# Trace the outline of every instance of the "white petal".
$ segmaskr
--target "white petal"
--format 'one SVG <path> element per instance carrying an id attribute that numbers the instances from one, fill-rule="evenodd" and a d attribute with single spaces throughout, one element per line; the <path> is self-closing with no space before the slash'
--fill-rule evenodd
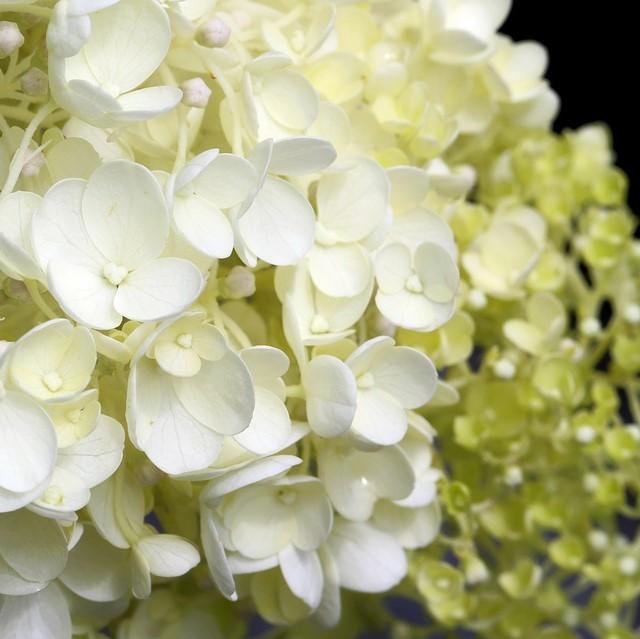
<path id="1" fill-rule="evenodd" d="M 373 593 L 387 591 L 399 583 L 405 576 L 407 569 L 407 560 L 399 543 L 389 535 L 379 531 L 364 523 L 349 522 L 341 519 L 335 521 L 333 532 L 327 544 L 337 566 L 341 586 L 350 590 Z"/>
<path id="2" fill-rule="evenodd" d="M 329 246 L 315 245 L 309 254 L 309 271 L 314 284 L 323 293 L 332 297 L 351 297 L 357 295 L 367 288 L 372 278 L 372 269 L 371 262 L 368 252 L 359 244 L 351 243 Z"/>
<path id="3" fill-rule="evenodd" d="M 256 188 L 258 177 L 256 170 L 250 162 L 242 157 L 230 154 L 220 154 L 215 161 L 208 165 L 191 186 L 198 196 L 202 197 L 218 208 L 227 209 L 237 205 L 244 201 L 252 190 Z"/>
<path id="4" fill-rule="evenodd" d="M 146 536 L 137 543 L 137 550 L 143 554 L 153 575 L 161 577 L 177 577 L 183 575 L 199 563 L 200 557 L 196 547 L 185 539 L 176 535 L 166 534 Z"/>
<path id="5" fill-rule="evenodd" d="M 106 415 L 100 415 L 95 428 L 89 435 L 68 447 L 59 451 L 58 467 L 63 468 L 80 478 L 90 487 L 95 486 L 110 477 L 119 466 L 122 459 L 125 435 L 122 426 L 114 419 Z"/>
<path id="6" fill-rule="evenodd" d="M 0 626 L 3 632 L 3 639 L 23 639 L 27 638 L 48 639 L 70 639 L 72 632 L 71 621 L 67 602 L 56 584 L 50 584 L 47 588 L 37 593 L 20 597 L 6 597 L 0 609 Z"/>
<path id="7" fill-rule="evenodd" d="M 301 462 L 300 458 L 290 455 L 279 455 L 254 461 L 239 469 L 231 471 L 219 478 L 211 481 L 203 491 L 201 497 L 204 503 L 213 504 L 223 496 L 246 486 L 285 474 L 289 469 Z"/>
<path id="8" fill-rule="evenodd" d="M 372 513 L 377 497 L 370 487 L 362 481 L 362 476 L 352 468 L 350 456 L 341 455 L 332 447 L 324 447 L 319 448 L 318 459 L 319 476 L 323 482 L 336 511 L 341 515 L 353 521 L 365 521 L 369 519 Z"/>
<path id="9" fill-rule="evenodd" d="M 248 450 L 257 454 L 271 454 L 281 449 L 283 445 L 287 440 L 291 430 L 291 421 L 288 411 L 280 398 L 270 391 L 260 387 L 255 387 L 255 408 L 249 426 L 242 432 L 234 436 L 235 440 Z"/>
<path id="10" fill-rule="evenodd" d="M 394 294 L 403 289 L 407 280 L 412 275 L 411 258 L 411 254 L 409 250 L 405 245 L 398 243 L 394 243 L 386 246 L 379 251 L 375 257 L 375 272 L 376 278 L 380 291 L 386 294 Z"/>
<path id="11" fill-rule="evenodd" d="M 323 581 L 323 573 L 320 561 L 316 552 L 303 552 L 292 546 L 289 546 L 279 553 L 278 557 L 283 576 L 292 593 L 302 600 L 313 609 L 317 608 L 322 597 Z"/>
<path id="12" fill-rule="evenodd" d="M 274 174 L 285 175 L 304 175 L 317 172 L 331 165 L 336 158 L 336 152 L 331 143 L 323 139 L 311 137 L 293 137 L 279 140 L 274 143 L 272 157 L 269 166 L 269 171 Z"/>
<path id="13" fill-rule="evenodd" d="M 119 96 L 117 101 L 120 109 L 109 114 L 111 120 L 115 123 L 121 122 L 125 123 L 140 120 L 147 120 L 169 112 L 179 104 L 182 98 L 182 91 L 176 87 L 168 86 L 154 86 L 132 91 Z"/>
<path id="14" fill-rule="evenodd" d="M 129 552 L 115 547 L 102 538 L 93 526 L 86 526 L 81 539 L 70 554 L 65 568 L 60 578 L 64 585 L 79 596 L 94 602 L 104 602 L 113 601 L 127 595 L 130 588 Z"/>
<path id="15" fill-rule="evenodd" d="M 164 371 L 170 375 L 182 377 L 190 377 L 198 373 L 201 367 L 201 360 L 198 354 L 191 348 L 183 348 L 174 341 L 164 340 L 157 343 L 154 348 L 154 356 L 158 364 Z"/>
<path id="16" fill-rule="evenodd" d="M 79 510 L 88 504 L 90 497 L 89 487 L 82 479 L 66 469 L 57 466 L 54 470 L 50 483 L 42 495 L 32 503 L 32 507 L 35 512 L 45 517 L 67 519 L 69 514 Z"/>
<path id="17" fill-rule="evenodd" d="M 459 273 L 456 263 L 447 250 L 437 244 L 428 242 L 422 244 L 417 248 L 414 259 L 416 272 L 419 276 L 424 290 L 424 294 L 430 301 L 443 304 L 450 303 L 455 296 L 459 283 Z"/>
<path id="18" fill-rule="evenodd" d="M 34 252 L 41 267 L 45 272 L 51 259 L 67 260 L 72 253 L 74 262 L 98 269 L 102 267 L 106 260 L 99 252 L 87 234 L 82 220 L 82 198 L 86 184 L 85 180 L 75 179 L 66 179 L 52 186 L 45 195 L 39 209 L 35 212 L 32 222 L 32 239 Z"/>
<path id="19" fill-rule="evenodd" d="M 235 582 L 226 554 L 218 533 L 214 513 L 204 507 L 201 509 L 200 526 L 202 544 L 210 575 L 221 592 L 225 597 L 233 601 L 237 600 L 237 596 Z"/>
<path id="20" fill-rule="evenodd" d="M 398 166 L 387 170 L 387 175 L 390 182 L 390 189 L 391 203 L 395 214 L 399 215 L 413 208 L 417 207 L 424 201 L 429 189 L 429 177 L 426 170 L 411 166 Z"/>
<path id="21" fill-rule="evenodd" d="M 150 171 L 141 165 L 123 160 L 117 160 L 103 165 L 94 172 L 87 183 L 82 200 L 82 217 L 89 237 L 107 259 L 115 264 L 134 269 L 157 257 L 164 250 L 169 230 L 169 221 L 164 198 L 158 183 Z"/>
<path id="22" fill-rule="evenodd" d="M 229 506 L 225 514 L 225 523 L 230 529 L 232 543 L 242 554 L 255 559 L 267 558 L 281 551 L 290 543 L 292 535 L 295 529 L 295 522 L 292 510 L 276 498 L 273 487 L 252 486 L 245 489 L 241 497 L 234 495 L 233 512 Z M 255 533 L 260 530 L 260 534 Z"/>
<path id="23" fill-rule="evenodd" d="M 220 436 L 202 424 L 186 411 L 173 390 L 170 377 L 163 372 L 149 359 L 143 357 L 131 373 L 129 389 L 127 399 L 127 419 L 132 438 L 138 447 L 142 449 L 156 466 L 168 473 L 177 474 L 204 469 L 212 463 L 219 453 L 221 444 Z"/>
<path id="24" fill-rule="evenodd" d="M 62 571 L 67 560 L 67 542 L 60 526 L 56 521 L 38 516 L 24 509 L 0 515 L 0 552 L 9 566 L 25 579 L 36 582 L 47 582 L 57 577 Z"/>
<path id="25" fill-rule="evenodd" d="M 21 596 L 35 593 L 45 588 L 46 584 L 44 583 L 26 580 L 19 576 L 0 556 L 0 595 Z"/>
<path id="26" fill-rule="evenodd" d="M 375 297 L 376 304 L 381 313 L 394 324 L 408 329 L 427 332 L 432 331 L 446 323 L 454 313 L 454 303 L 440 304 L 430 301 L 421 293 L 414 293 L 407 290 L 402 290 L 394 294 L 388 295 L 379 290 Z"/>
<path id="27" fill-rule="evenodd" d="M 284 486 L 293 485 L 297 493 L 297 500 L 295 506 L 296 529 L 292 538 L 294 545 L 301 550 L 310 551 L 318 549 L 327 538 L 331 530 L 333 522 L 333 512 L 330 501 L 321 482 L 317 478 L 299 477 L 284 477 L 279 483 Z"/>
<path id="28" fill-rule="evenodd" d="M 364 239 L 379 225 L 384 221 L 388 214 L 389 198 L 389 182 L 384 170 L 373 160 L 361 160 L 354 168 L 349 171 L 324 176 L 318 184 L 317 195 L 319 221 L 343 242 L 356 242 Z"/>
<path id="29" fill-rule="evenodd" d="M 313 210 L 307 199 L 291 184 L 279 178 L 268 177 L 253 203 L 239 221 L 239 229 L 245 243 L 256 256 L 271 264 L 278 265 L 296 264 L 312 247 L 314 233 L 314 219 Z"/>
<path id="30" fill-rule="evenodd" d="M 114 306 L 123 316 L 140 321 L 148 321 L 162 319 L 185 310 L 200 294 L 203 284 L 202 275 L 195 265 L 189 261 L 179 258 L 167 258 L 153 260 L 132 271 L 118 288 L 114 300 Z"/>
<path id="31" fill-rule="evenodd" d="M 211 257 L 222 258 L 228 257 L 233 250 L 234 239 L 232 226 L 225 214 L 208 201 L 196 195 L 188 197 L 178 196 L 174 200 L 173 214 L 176 225 L 185 238 L 198 250 Z"/>
<path id="32" fill-rule="evenodd" d="M 406 347 L 395 347 L 373 362 L 370 371 L 374 377 L 376 387 L 388 392 L 405 408 L 413 409 L 421 406 L 429 401 L 435 392 L 437 377 L 437 372 L 431 360 L 421 353 L 414 349 Z"/>
<path id="33" fill-rule="evenodd" d="M 60 305 L 67 314 L 78 322 L 99 330 L 108 330 L 116 327 L 122 322 L 122 316 L 114 307 L 114 301 L 116 290 L 96 269 L 86 267 L 82 265 L 55 259 L 49 263 L 48 274 L 49 289 Z"/>
<path id="34" fill-rule="evenodd" d="M 210 149 L 199 154 L 190 160 L 179 172 L 175 177 L 174 188 L 175 193 L 179 193 L 184 188 L 191 184 L 219 155 L 219 149 Z"/>
<path id="35" fill-rule="evenodd" d="M 124 0 L 91 16 L 91 34 L 82 51 L 95 77 L 100 84 L 117 87 L 120 94 L 131 90 L 147 79 L 160 64 L 168 51 L 171 39 L 171 30 L 166 12 L 158 4 L 141 0 Z"/>
<path id="36" fill-rule="evenodd" d="M 32 254 L 31 226 L 34 213 L 41 204 L 41 197 L 34 193 L 17 191 L 9 194 L 0 202 L 0 265 L 4 271 L 15 278 L 42 279 L 42 273 Z"/>
<path id="37" fill-rule="evenodd" d="M 284 375 L 289 368 L 290 363 L 288 357 L 282 350 L 269 346 L 254 346 L 254 347 L 243 349 L 240 354 L 241 358 L 247 366 L 254 380 L 257 384 L 264 385 L 269 384 L 274 378 L 278 378 Z"/>
<path id="38" fill-rule="evenodd" d="M 375 444 L 386 446 L 397 443 L 403 438 L 408 426 L 406 411 L 396 399 L 383 390 L 374 387 L 358 391 L 357 409 L 353 421 L 352 430 L 366 440 Z"/>
<path id="39" fill-rule="evenodd" d="M 50 418 L 34 401 L 19 393 L 8 391 L 0 401 L 0 487 L 13 492 L 27 492 L 41 484 L 52 472 L 56 457 L 57 442 L 54 428 Z"/>
<path id="40" fill-rule="evenodd" d="M 303 372 L 303 385 L 305 389 L 307 412 L 307 416 L 311 429 L 317 434 L 324 437 L 335 437 L 346 431 L 351 425 L 356 414 L 357 390 L 355 379 L 349 368 L 337 358 L 327 355 L 322 355 L 313 359 Z"/>
<path id="41" fill-rule="evenodd" d="M 253 386 L 250 374 L 241 359 L 233 351 L 228 351 L 225 356 L 215 361 L 202 361 L 202 367 L 197 375 L 187 378 L 174 378 L 173 385 L 178 398 L 189 414 L 216 433 L 227 435 L 235 435 L 247 428 L 251 420 L 255 403 Z"/>
<path id="42" fill-rule="evenodd" d="M 317 117 L 319 107 L 317 94 L 309 82 L 300 74 L 289 71 L 280 71 L 266 76 L 262 82 L 262 87 L 259 97 L 268 113 L 278 124 L 289 129 L 305 131 Z"/>

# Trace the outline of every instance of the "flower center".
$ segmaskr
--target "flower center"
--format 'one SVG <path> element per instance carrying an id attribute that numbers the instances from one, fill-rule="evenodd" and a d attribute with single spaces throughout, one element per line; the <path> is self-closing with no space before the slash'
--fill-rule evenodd
<path id="1" fill-rule="evenodd" d="M 50 392 L 55 392 L 59 390 L 62 386 L 63 382 L 59 374 L 55 371 L 51 371 L 43 376 L 42 380 L 44 384 Z"/>
<path id="2" fill-rule="evenodd" d="M 177 336 L 176 342 L 181 348 L 186 349 L 191 349 L 193 340 L 191 333 L 183 333 Z"/>
<path id="3" fill-rule="evenodd" d="M 329 326 L 328 322 L 324 316 L 316 314 L 312 319 L 310 326 L 311 333 L 318 334 L 325 333 L 329 331 Z"/>
<path id="4" fill-rule="evenodd" d="M 48 504 L 53 505 L 59 505 L 63 503 L 64 499 L 64 495 L 62 491 L 59 487 L 54 485 L 46 489 L 43 495 L 43 501 Z"/>
<path id="5" fill-rule="evenodd" d="M 296 53 L 300 53 L 304 47 L 305 41 L 305 37 L 303 31 L 300 29 L 296 29 L 293 33 L 291 37 L 291 47 Z"/>
<path id="6" fill-rule="evenodd" d="M 423 293 L 423 287 L 421 282 L 419 278 L 416 274 L 412 274 L 405 282 L 405 287 L 409 292 L 416 293 Z"/>
<path id="7" fill-rule="evenodd" d="M 369 372 L 366 372 L 357 378 L 357 384 L 358 388 L 363 389 L 368 389 L 374 386 L 375 380 L 373 374 Z"/>
<path id="8" fill-rule="evenodd" d="M 128 274 L 128 269 L 124 266 L 120 265 L 110 262 L 105 265 L 103 269 L 103 275 L 113 286 L 117 286 L 121 284 Z"/>

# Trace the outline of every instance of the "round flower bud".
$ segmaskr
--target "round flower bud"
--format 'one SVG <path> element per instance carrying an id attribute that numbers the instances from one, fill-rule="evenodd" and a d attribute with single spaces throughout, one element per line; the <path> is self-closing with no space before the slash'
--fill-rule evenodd
<path id="1" fill-rule="evenodd" d="M 197 34 L 197 41 L 202 45 L 208 47 L 224 47 L 228 42 L 230 37 L 231 31 L 229 27 L 225 22 L 218 18 L 215 18 L 205 23 L 199 30 Z"/>
<path id="2" fill-rule="evenodd" d="M 200 77 L 196 77 L 185 81 L 179 86 L 183 93 L 182 103 L 187 106 L 198 108 L 205 108 L 207 105 L 212 91 Z"/>
<path id="3" fill-rule="evenodd" d="M 509 359 L 501 358 L 494 363 L 493 368 L 494 372 L 496 376 L 502 379 L 513 379 L 516 373 L 516 367 Z"/>
<path id="4" fill-rule="evenodd" d="M 4 21 L 0 21 L 0 59 L 9 56 L 19 49 L 24 43 L 24 38 L 17 24 L 13 22 Z"/>
<path id="5" fill-rule="evenodd" d="M 234 266 L 227 275 L 224 280 L 224 291 L 226 296 L 232 299 L 239 299 L 248 297 L 254 294 L 256 289 L 255 278 L 254 273 L 244 266 Z"/>
<path id="6" fill-rule="evenodd" d="M 623 314 L 626 321 L 632 324 L 640 324 L 640 304 L 630 304 L 624 309 Z"/>
<path id="7" fill-rule="evenodd" d="M 510 487 L 514 487 L 521 484 L 523 480 L 523 474 L 521 468 L 518 466 L 510 466 L 505 470 L 504 479 L 505 483 Z"/>
<path id="8" fill-rule="evenodd" d="M 473 289 L 469 292 L 467 300 L 470 307 L 475 310 L 480 310 L 487 306 L 487 300 L 486 296 L 484 292 L 478 289 Z"/>
<path id="9" fill-rule="evenodd" d="M 596 433 L 595 429 L 592 427 L 587 425 L 583 425 L 578 428 L 575 433 L 575 437 L 578 442 L 584 444 L 591 443 L 595 439 Z"/>
<path id="10" fill-rule="evenodd" d="M 586 336 L 591 337 L 595 336 L 599 334 L 601 330 L 601 326 L 600 322 L 597 318 L 591 317 L 583 320 L 580 325 L 580 331 Z"/>
<path id="11" fill-rule="evenodd" d="M 47 94 L 48 90 L 48 75 L 38 68 L 32 68 L 21 77 L 21 89 L 26 95 L 33 96 L 42 96 Z"/>
<path id="12" fill-rule="evenodd" d="M 620 571 L 623 575 L 629 576 L 634 575 L 638 571 L 639 567 L 638 562 L 636 558 L 631 556 L 624 556 L 619 560 L 618 567 Z"/>
<path id="13" fill-rule="evenodd" d="M 588 539 L 591 546 L 596 550 L 603 550 L 607 547 L 609 543 L 609 539 L 606 533 L 601 530 L 591 530 L 588 536 Z"/>

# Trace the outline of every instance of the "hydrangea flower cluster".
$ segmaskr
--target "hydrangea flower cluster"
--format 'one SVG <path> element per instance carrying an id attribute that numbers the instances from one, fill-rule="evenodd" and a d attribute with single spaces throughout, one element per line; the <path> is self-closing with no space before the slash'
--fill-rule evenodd
<path id="1" fill-rule="evenodd" d="M 612 167 L 608 142 L 597 128 L 555 139 L 547 131 L 559 101 L 545 81 L 546 51 L 535 42 L 515 43 L 499 33 L 511 0 L 410 0 L 369 2 L 202 0 L 0 0 L 0 272 L 0 632 L 9 639 L 240 637 L 255 613 L 290 637 L 327 633 L 348 637 L 386 622 L 400 638 L 425 631 L 387 618 L 374 599 L 391 591 L 423 600 L 439 625 L 464 625 L 514 638 L 545 624 L 584 619 L 578 607 L 557 606 L 555 618 L 537 599 L 542 588 L 572 576 L 608 587 L 623 558 L 629 585 L 586 620 L 603 624 L 637 595 L 632 545 L 612 540 L 613 514 L 625 507 L 624 490 L 636 485 L 637 431 L 621 423 L 614 389 L 621 383 L 636 414 L 637 387 L 627 379 L 640 368 L 638 256 L 624 203 L 624 179 Z M 600 532 L 599 565 L 582 545 L 590 525 Z M 598 319 L 605 298 L 615 311 L 607 326 Z M 612 367 L 593 370 L 610 350 Z M 542 550 L 555 568 L 542 569 Z"/>

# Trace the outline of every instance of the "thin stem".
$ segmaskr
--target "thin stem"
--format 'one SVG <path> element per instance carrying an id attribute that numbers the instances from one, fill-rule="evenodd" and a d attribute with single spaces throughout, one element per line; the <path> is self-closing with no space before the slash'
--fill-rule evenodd
<path id="1" fill-rule="evenodd" d="M 60 316 L 55 313 L 43 298 L 38 288 L 37 282 L 34 280 L 24 280 L 25 287 L 29 293 L 33 301 L 36 305 L 43 313 L 47 317 L 50 319 L 56 319 Z"/>

